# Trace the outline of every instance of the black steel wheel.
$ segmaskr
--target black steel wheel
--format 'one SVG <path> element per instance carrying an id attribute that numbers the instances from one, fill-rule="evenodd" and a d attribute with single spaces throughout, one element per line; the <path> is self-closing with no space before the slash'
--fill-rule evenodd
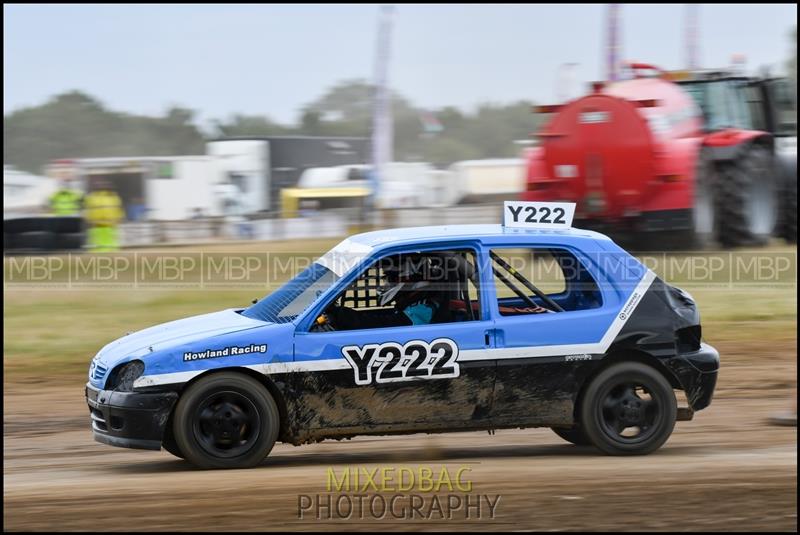
<path id="1" fill-rule="evenodd" d="M 563 428 L 555 427 L 551 428 L 554 433 L 564 440 L 578 446 L 586 446 L 592 444 L 581 427 L 576 423 L 572 428 Z"/>
<path id="2" fill-rule="evenodd" d="M 201 379 L 187 390 L 178 401 L 174 415 L 173 432 L 178 451 L 182 453 L 185 459 L 203 468 L 240 468 L 251 467 L 262 461 L 273 447 L 279 431 L 279 413 L 274 400 L 265 387 L 251 377 L 238 373 L 224 372 Z"/>
<path id="3" fill-rule="evenodd" d="M 610 366 L 597 375 L 587 388 L 581 407 L 582 427 L 587 438 L 599 449 L 608 454 L 617 455 L 649 454 L 661 447 L 671 434 L 677 417 L 677 403 L 671 386 L 661 373 L 649 366 L 636 362 L 623 362 Z"/>

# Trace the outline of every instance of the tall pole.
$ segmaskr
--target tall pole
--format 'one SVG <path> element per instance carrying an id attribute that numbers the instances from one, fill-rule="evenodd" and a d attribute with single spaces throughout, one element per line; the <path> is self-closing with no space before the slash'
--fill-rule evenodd
<path id="1" fill-rule="evenodd" d="M 559 103 L 565 103 L 574 97 L 574 90 L 576 82 L 575 69 L 579 63 L 571 62 L 560 64 L 557 75 L 557 98 Z"/>
<path id="2" fill-rule="evenodd" d="M 608 4 L 607 35 L 607 52 L 606 79 L 610 81 L 617 81 L 620 77 L 620 49 L 621 47 L 619 39 L 619 16 L 620 4 Z"/>
<path id="3" fill-rule="evenodd" d="M 690 70 L 696 70 L 700 68 L 698 35 L 698 4 L 687 4 L 686 9 L 687 9 L 686 40 L 686 48 L 687 68 Z"/>
<path id="4" fill-rule="evenodd" d="M 375 84 L 372 137 L 372 170 L 370 174 L 371 190 L 371 202 L 372 208 L 376 206 L 381 181 L 385 175 L 386 164 L 393 160 L 393 125 L 391 105 L 391 94 L 388 81 L 388 68 L 390 57 L 390 44 L 392 25 L 393 6 L 380 6 L 375 65 Z"/>

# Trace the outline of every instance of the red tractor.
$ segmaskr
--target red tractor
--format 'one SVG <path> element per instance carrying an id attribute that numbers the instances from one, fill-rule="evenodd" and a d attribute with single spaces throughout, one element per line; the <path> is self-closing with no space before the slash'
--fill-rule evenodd
<path id="1" fill-rule="evenodd" d="M 540 145 L 528 152 L 526 189 L 521 199 L 545 201 L 567 200 L 577 203 L 576 220 L 582 225 L 607 232 L 620 241 L 633 241 L 655 248 L 692 246 L 716 241 L 725 247 L 762 243 L 774 234 L 796 243 L 796 112 L 792 92 L 783 90 L 785 80 L 752 79 L 729 73 L 713 72 L 670 74 L 648 64 L 629 64 L 634 77 L 617 83 L 595 83 L 593 93 L 561 105 L 539 107 L 537 111 L 552 114 L 538 133 Z"/>

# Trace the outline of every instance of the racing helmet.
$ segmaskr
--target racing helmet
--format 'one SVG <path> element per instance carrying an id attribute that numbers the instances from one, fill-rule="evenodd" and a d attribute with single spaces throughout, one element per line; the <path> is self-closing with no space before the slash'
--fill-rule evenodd
<path id="1" fill-rule="evenodd" d="M 428 287 L 430 283 L 425 277 L 425 271 L 428 261 L 427 257 L 415 255 L 400 257 L 392 257 L 382 264 L 382 270 L 387 283 L 378 291 L 380 306 L 384 306 L 396 298 L 401 291 L 410 295 Z"/>

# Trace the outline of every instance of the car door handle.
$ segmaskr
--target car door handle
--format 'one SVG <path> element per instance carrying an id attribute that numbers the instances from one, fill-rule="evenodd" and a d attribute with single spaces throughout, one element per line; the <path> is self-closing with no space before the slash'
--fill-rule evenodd
<path id="1" fill-rule="evenodd" d="M 485 330 L 485 342 L 487 347 L 496 347 L 494 348 L 504 347 L 505 343 L 504 334 L 504 329 L 496 329 Z"/>
<path id="2" fill-rule="evenodd" d="M 503 347 L 504 343 L 504 331 L 501 329 L 490 329 L 485 331 L 485 343 L 486 347 Z"/>

